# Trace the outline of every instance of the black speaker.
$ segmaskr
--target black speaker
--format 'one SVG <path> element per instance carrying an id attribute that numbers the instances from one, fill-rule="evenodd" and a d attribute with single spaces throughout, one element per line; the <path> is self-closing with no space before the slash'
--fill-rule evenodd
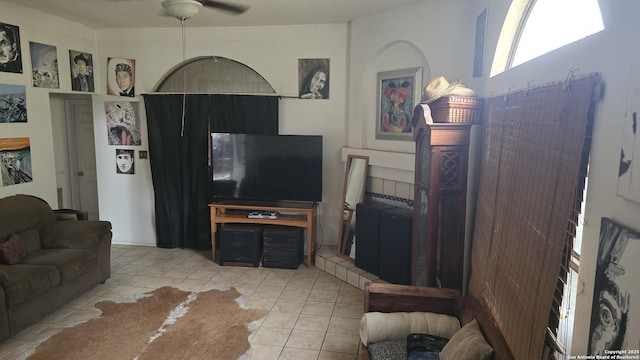
<path id="1" fill-rule="evenodd" d="M 255 226 L 231 225 L 227 225 L 222 227 L 220 234 L 221 265 L 251 266 L 258 267 L 260 263 L 262 252 L 262 227 Z"/>
<path id="2" fill-rule="evenodd" d="M 379 275 L 379 269 L 378 265 L 379 257 L 379 234 L 380 212 L 385 209 L 393 208 L 396 206 L 369 199 L 356 205 L 356 235 L 355 239 L 356 243 L 355 265 L 359 268 L 375 275 Z"/>
<path id="3" fill-rule="evenodd" d="M 380 216 L 379 272 L 378 276 L 389 283 L 411 285 L 411 258 L 412 236 L 412 224 L 413 212 L 411 208 L 399 208 L 381 210 Z"/>
<path id="4" fill-rule="evenodd" d="M 266 226 L 263 233 L 263 239 L 264 247 L 262 267 L 282 268 L 297 269 L 299 265 L 303 262 L 304 240 L 304 229 L 297 227 L 273 225 L 271 226 Z"/>

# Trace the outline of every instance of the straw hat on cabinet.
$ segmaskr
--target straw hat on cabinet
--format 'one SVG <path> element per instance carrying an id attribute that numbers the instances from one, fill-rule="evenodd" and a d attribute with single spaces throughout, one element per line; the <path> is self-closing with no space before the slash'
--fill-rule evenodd
<path id="1" fill-rule="evenodd" d="M 476 95 L 475 91 L 463 85 L 460 80 L 457 79 L 449 81 L 443 76 L 433 78 L 425 87 L 420 103 L 424 104 L 428 104 L 444 96 L 462 96 L 475 97 Z"/>

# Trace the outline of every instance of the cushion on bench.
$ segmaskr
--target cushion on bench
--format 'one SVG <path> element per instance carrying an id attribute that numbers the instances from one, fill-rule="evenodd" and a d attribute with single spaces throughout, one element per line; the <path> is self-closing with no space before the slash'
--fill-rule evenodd
<path id="1" fill-rule="evenodd" d="M 426 312 L 396 312 L 392 313 L 370 312 L 366 312 L 361 319 L 360 328 L 360 336 L 363 345 L 367 346 L 371 343 L 388 340 L 402 340 L 406 343 L 406 339 L 409 334 L 418 333 L 429 334 L 446 338 L 451 338 L 460 328 L 460 324 L 457 318 L 452 316 L 441 314 Z"/>

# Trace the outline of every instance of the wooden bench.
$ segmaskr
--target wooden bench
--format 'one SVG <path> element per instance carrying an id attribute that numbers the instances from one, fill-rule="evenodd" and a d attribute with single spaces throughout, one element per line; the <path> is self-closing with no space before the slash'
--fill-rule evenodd
<path id="1" fill-rule="evenodd" d="M 394 312 L 430 312 L 449 315 L 457 317 L 462 326 L 476 319 L 486 340 L 494 349 L 493 360 L 514 360 L 513 355 L 490 312 L 474 297 L 469 295 L 463 296 L 456 290 L 450 289 L 411 286 L 403 285 L 374 283 L 366 283 L 364 291 L 364 311 L 389 313 Z M 370 355 L 365 345 L 361 343 L 359 351 L 359 360 L 370 360 Z"/>

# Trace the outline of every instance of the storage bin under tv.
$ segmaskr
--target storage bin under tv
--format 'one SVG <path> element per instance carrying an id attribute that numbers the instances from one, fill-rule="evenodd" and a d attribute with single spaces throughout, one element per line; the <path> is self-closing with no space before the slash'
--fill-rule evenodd
<path id="1" fill-rule="evenodd" d="M 317 202 L 311 202 L 274 201 L 272 202 L 262 201 L 223 200 L 225 201 L 215 202 L 210 204 L 212 254 L 212 261 L 219 263 L 216 255 L 216 235 L 219 226 L 222 227 L 226 224 L 253 224 L 290 226 L 302 228 L 307 230 L 307 237 L 306 241 L 307 249 L 306 263 L 308 267 L 312 267 L 312 255 L 314 251 L 316 243 L 317 215 Z M 280 213 L 275 219 L 267 218 L 248 218 L 248 214 L 253 211 L 276 211 Z"/>
<path id="2" fill-rule="evenodd" d="M 302 228 L 288 226 L 274 225 L 266 225 L 263 231 L 263 254 L 262 267 L 297 269 L 299 265 L 303 262 L 303 246 L 304 234 Z"/>

